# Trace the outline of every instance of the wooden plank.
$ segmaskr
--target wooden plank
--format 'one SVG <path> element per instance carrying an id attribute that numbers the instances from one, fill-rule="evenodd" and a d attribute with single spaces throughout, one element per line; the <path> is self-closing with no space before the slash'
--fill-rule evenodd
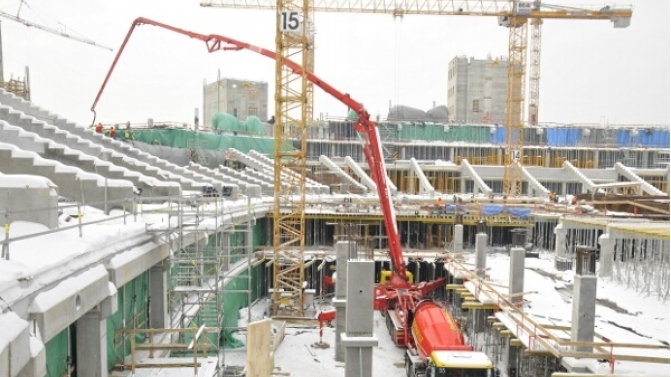
<path id="1" fill-rule="evenodd" d="M 139 344 L 135 346 L 135 350 L 184 350 L 188 348 L 188 344 L 151 344 L 153 345 L 145 344 Z M 212 348 L 215 346 L 212 344 L 199 344 L 195 345 L 195 349 L 207 349 Z"/>
<path id="2" fill-rule="evenodd" d="M 510 338 L 510 346 L 520 347 L 524 346 L 524 345 L 521 340 L 520 340 L 516 338 L 512 338 L 511 340 Z"/>
<path id="3" fill-rule="evenodd" d="M 495 310 L 499 308 L 497 304 L 490 303 L 486 303 L 474 302 L 469 301 L 462 304 L 461 308 L 464 309 L 486 310 Z"/>
<path id="4" fill-rule="evenodd" d="M 247 340 L 246 377 L 269 377 L 274 369 L 273 346 L 272 348 L 273 341 L 271 338 L 271 329 L 272 319 L 264 319 L 264 320 L 253 322 L 248 325 Z"/>
<path id="5" fill-rule="evenodd" d="M 164 363 L 166 364 L 160 363 L 136 363 L 134 368 L 171 368 L 196 367 L 200 367 L 201 363 L 194 364 L 193 362 L 185 362 L 181 363 Z"/>

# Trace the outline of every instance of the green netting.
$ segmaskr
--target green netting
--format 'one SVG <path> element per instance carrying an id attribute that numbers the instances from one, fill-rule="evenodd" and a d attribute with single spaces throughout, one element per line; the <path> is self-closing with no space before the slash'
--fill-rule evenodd
<path id="1" fill-rule="evenodd" d="M 44 377 L 60 377 L 67 373 L 67 359 L 72 356 L 70 348 L 68 346 L 68 339 L 70 328 L 66 328 L 46 343 L 45 347 L 46 353 L 46 365 L 47 373 Z"/>
<path id="2" fill-rule="evenodd" d="M 212 117 L 211 121 L 211 125 L 213 129 L 220 131 L 224 131 L 237 132 L 244 130 L 243 124 L 233 115 L 227 113 L 221 112 L 215 112 Z"/>
<path id="3" fill-rule="evenodd" d="M 131 130 L 133 140 L 150 144 L 174 147 L 179 148 L 198 148 L 210 150 L 225 150 L 229 148 L 234 148 L 246 153 L 251 150 L 255 150 L 263 154 L 269 155 L 273 155 L 274 149 L 274 139 L 268 138 L 249 136 L 223 135 L 179 129 L 148 129 L 146 130 Z M 293 148 L 290 142 L 284 142 L 282 148 L 286 151 L 292 150 Z"/>
<path id="4" fill-rule="evenodd" d="M 489 138 L 490 132 L 488 127 L 465 125 L 456 125 L 447 127 L 441 124 L 422 124 L 401 122 L 401 128 L 397 127 L 396 135 L 397 139 L 436 141 L 459 141 L 477 143 L 485 143 L 489 142 Z"/>
<path id="5" fill-rule="evenodd" d="M 253 243 L 254 247 L 265 245 L 266 241 L 265 223 L 263 219 L 259 219 L 256 224 L 253 228 Z"/>
<path id="6" fill-rule="evenodd" d="M 125 328 L 147 328 L 147 309 L 149 290 L 148 286 L 149 272 L 146 271 L 117 290 L 117 298 L 118 310 L 107 319 L 107 365 L 109 370 L 117 363 L 121 362 L 125 356 L 130 353 L 130 337 L 123 339 L 121 335 L 115 334 L 115 331 L 124 327 L 125 321 Z M 141 335 L 137 335 L 136 342 L 143 342 L 145 338 Z"/>
<path id="7" fill-rule="evenodd" d="M 263 122 L 259 118 L 255 116 L 248 116 L 245 122 L 244 126 L 246 132 L 256 135 L 261 135 L 265 134 L 266 129 Z"/>

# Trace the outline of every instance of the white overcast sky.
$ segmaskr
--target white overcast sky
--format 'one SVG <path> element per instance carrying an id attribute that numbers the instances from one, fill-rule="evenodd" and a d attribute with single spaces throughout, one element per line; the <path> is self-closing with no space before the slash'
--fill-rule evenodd
<path id="1" fill-rule="evenodd" d="M 21 17 L 42 25 L 56 27 L 66 26 L 68 33 L 81 35 L 113 48 L 115 53 L 1 19 L 5 78 L 23 75 L 25 65 L 29 66 L 33 102 L 81 124 L 90 124 L 93 116 L 89 109 L 117 50 L 133 19 L 141 16 L 205 34 L 216 33 L 274 50 L 274 11 L 201 8 L 198 0 L 73 0 L 67 1 L 27 0 L 20 13 Z M 633 5 L 634 15 L 629 28 L 615 29 L 609 21 L 546 20 L 543 27 L 540 92 L 540 121 L 566 123 L 669 124 L 670 13 L 668 0 L 633 0 L 616 5 Z M 447 104 L 447 63 L 457 54 L 479 58 L 507 56 L 508 32 L 492 17 L 444 16 L 406 16 L 400 22 L 389 15 L 317 13 L 316 18 L 316 75 L 365 105 L 371 114 L 386 116 L 390 101 L 427 110 L 435 104 Z M 203 43 L 149 26 L 142 26 L 133 36 L 97 108 L 99 120 L 106 123 L 144 122 L 149 118 L 159 121 L 193 122 L 194 107 L 202 108 L 202 84 L 216 80 L 218 68 L 225 77 L 269 82 L 269 114 L 273 111 L 274 61 L 246 51 L 208 53 Z M 347 108 L 316 89 L 315 115 L 344 116 Z M 19 0 L 0 0 L 0 10 L 15 15 L 19 7 Z M 602 6 L 599 1 L 554 0 L 554 4 Z M 395 74 L 395 58 L 400 64 Z"/>

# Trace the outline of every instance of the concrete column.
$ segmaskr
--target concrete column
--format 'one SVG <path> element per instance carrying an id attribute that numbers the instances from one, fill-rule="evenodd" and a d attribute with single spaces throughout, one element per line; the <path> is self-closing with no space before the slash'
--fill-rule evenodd
<path id="1" fill-rule="evenodd" d="M 572 260 L 568 260 L 567 254 L 566 244 L 567 230 L 561 222 L 554 228 L 555 240 L 555 267 L 560 271 L 564 271 L 572 268 Z"/>
<path id="2" fill-rule="evenodd" d="M 344 349 L 341 343 L 341 334 L 346 331 L 347 295 L 347 288 L 348 260 L 356 257 L 357 252 L 356 243 L 351 241 L 340 241 L 335 244 L 336 254 L 336 277 L 335 296 L 332 303 L 336 309 L 335 330 L 335 360 L 345 362 L 345 356 Z"/>
<path id="3" fill-rule="evenodd" d="M 455 224 L 454 226 L 453 243 L 453 252 L 462 252 L 463 250 L 463 225 L 461 224 Z"/>
<path id="4" fill-rule="evenodd" d="M 613 258 L 615 251 L 615 239 L 611 238 L 609 233 L 604 233 L 599 237 L 598 242 L 600 246 L 599 269 L 599 277 L 608 277 L 612 275 L 613 262 Z"/>
<path id="5" fill-rule="evenodd" d="M 373 331 L 373 317 L 374 261 L 351 260 L 348 264 L 347 278 L 349 283 L 347 290 L 348 309 L 346 317 L 346 333 L 342 335 L 342 343 L 345 348 L 345 377 L 372 377 L 372 359 L 373 347 L 377 346 L 378 341 Z"/>
<path id="6" fill-rule="evenodd" d="M 486 268 L 487 248 L 488 236 L 485 232 L 476 234 L 475 249 L 476 250 L 475 261 L 476 274 L 480 277 L 485 277 Z"/>
<path id="7" fill-rule="evenodd" d="M 167 296 L 168 283 L 167 278 L 167 268 L 162 262 L 151 267 L 149 271 L 149 285 L 150 305 L 149 328 L 170 328 L 169 320 Z"/>
<path id="8" fill-rule="evenodd" d="M 510 251 L 509 285 L 509 293 L 510 301 L 514 303 L 522 302 L 524 296 L 517 294 L 524 291 L 524 276 L 525 254 L 525 250 L 520 247 L 512 247 Z"/>
<path id="9" fill-rule="evenodd" d="M 107 362 L 107 328 L 106 317 L 100 309 L 96 308 L 86 313 L 76 321 L 76 363 L 77 375 L 80 377 L 108 377 Z"/>
<path id="10" fill-rule="evenodd" d="M 504 338 L 505 342 L 500 352 L 501 356 L 501 360 L 497 365 L 499 369 L 500 373 L 500 377 L 515 377 L 519 376 L 519 372 L 518 367 L 520 356 L 520 347 L 514 346 L 510 344 L 511 338 Z"/>
<path id="11" fill-rule="evenodd" d="M 593 275 L 583 275 L 575 274 L 574 279 L 571 338 L 571 342 L 593 342 L 594 336 L 595 312 L 595 304 L 597 285 L 597 278 Z M 581 352 L 592 352 L 592 347 L 575 347 L 576 351 Z"/>
<path id="12" fill-rule="evenodd" d="M 552 154 L 550 149 L 547 149 L 545 152 L 545 167 L 547 168 L 551 167 L 551 162 Z"/>
<path id="13" fill-rule="evenodd" d="M 594 165 L 593 168 L 598 169 L 599 169 L 599 163 L 600 165 L 599 158 L 599 152 L 600 151 L 596 150 L 592 153 L 594 153 L 593 157 L 593 161 Z"/>

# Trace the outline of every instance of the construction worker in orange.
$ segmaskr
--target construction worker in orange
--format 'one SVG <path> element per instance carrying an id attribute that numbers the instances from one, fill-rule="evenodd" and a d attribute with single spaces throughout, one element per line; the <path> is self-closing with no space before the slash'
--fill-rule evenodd
<path id="1" fill-rule="evenodd" d="M 438 197 L 436 200 L 435 205 L 437 207 L 442 207 L 444 204 L 442 197 Z"/>
<path id="2" fill-rule="evenodd" d="M 102 123 L 99 122 L 95 127 L 95 132 L 101 134 L 103 133 L 103 127 Z"/>
<path id="3" fill-rule="evenodd" d="M 116 127 L 117 129 L 116 125 L 114 126 L 112 126 L 109 133 L 109 137 L 114 138 L 112 139 L 116 139 Z"/>

